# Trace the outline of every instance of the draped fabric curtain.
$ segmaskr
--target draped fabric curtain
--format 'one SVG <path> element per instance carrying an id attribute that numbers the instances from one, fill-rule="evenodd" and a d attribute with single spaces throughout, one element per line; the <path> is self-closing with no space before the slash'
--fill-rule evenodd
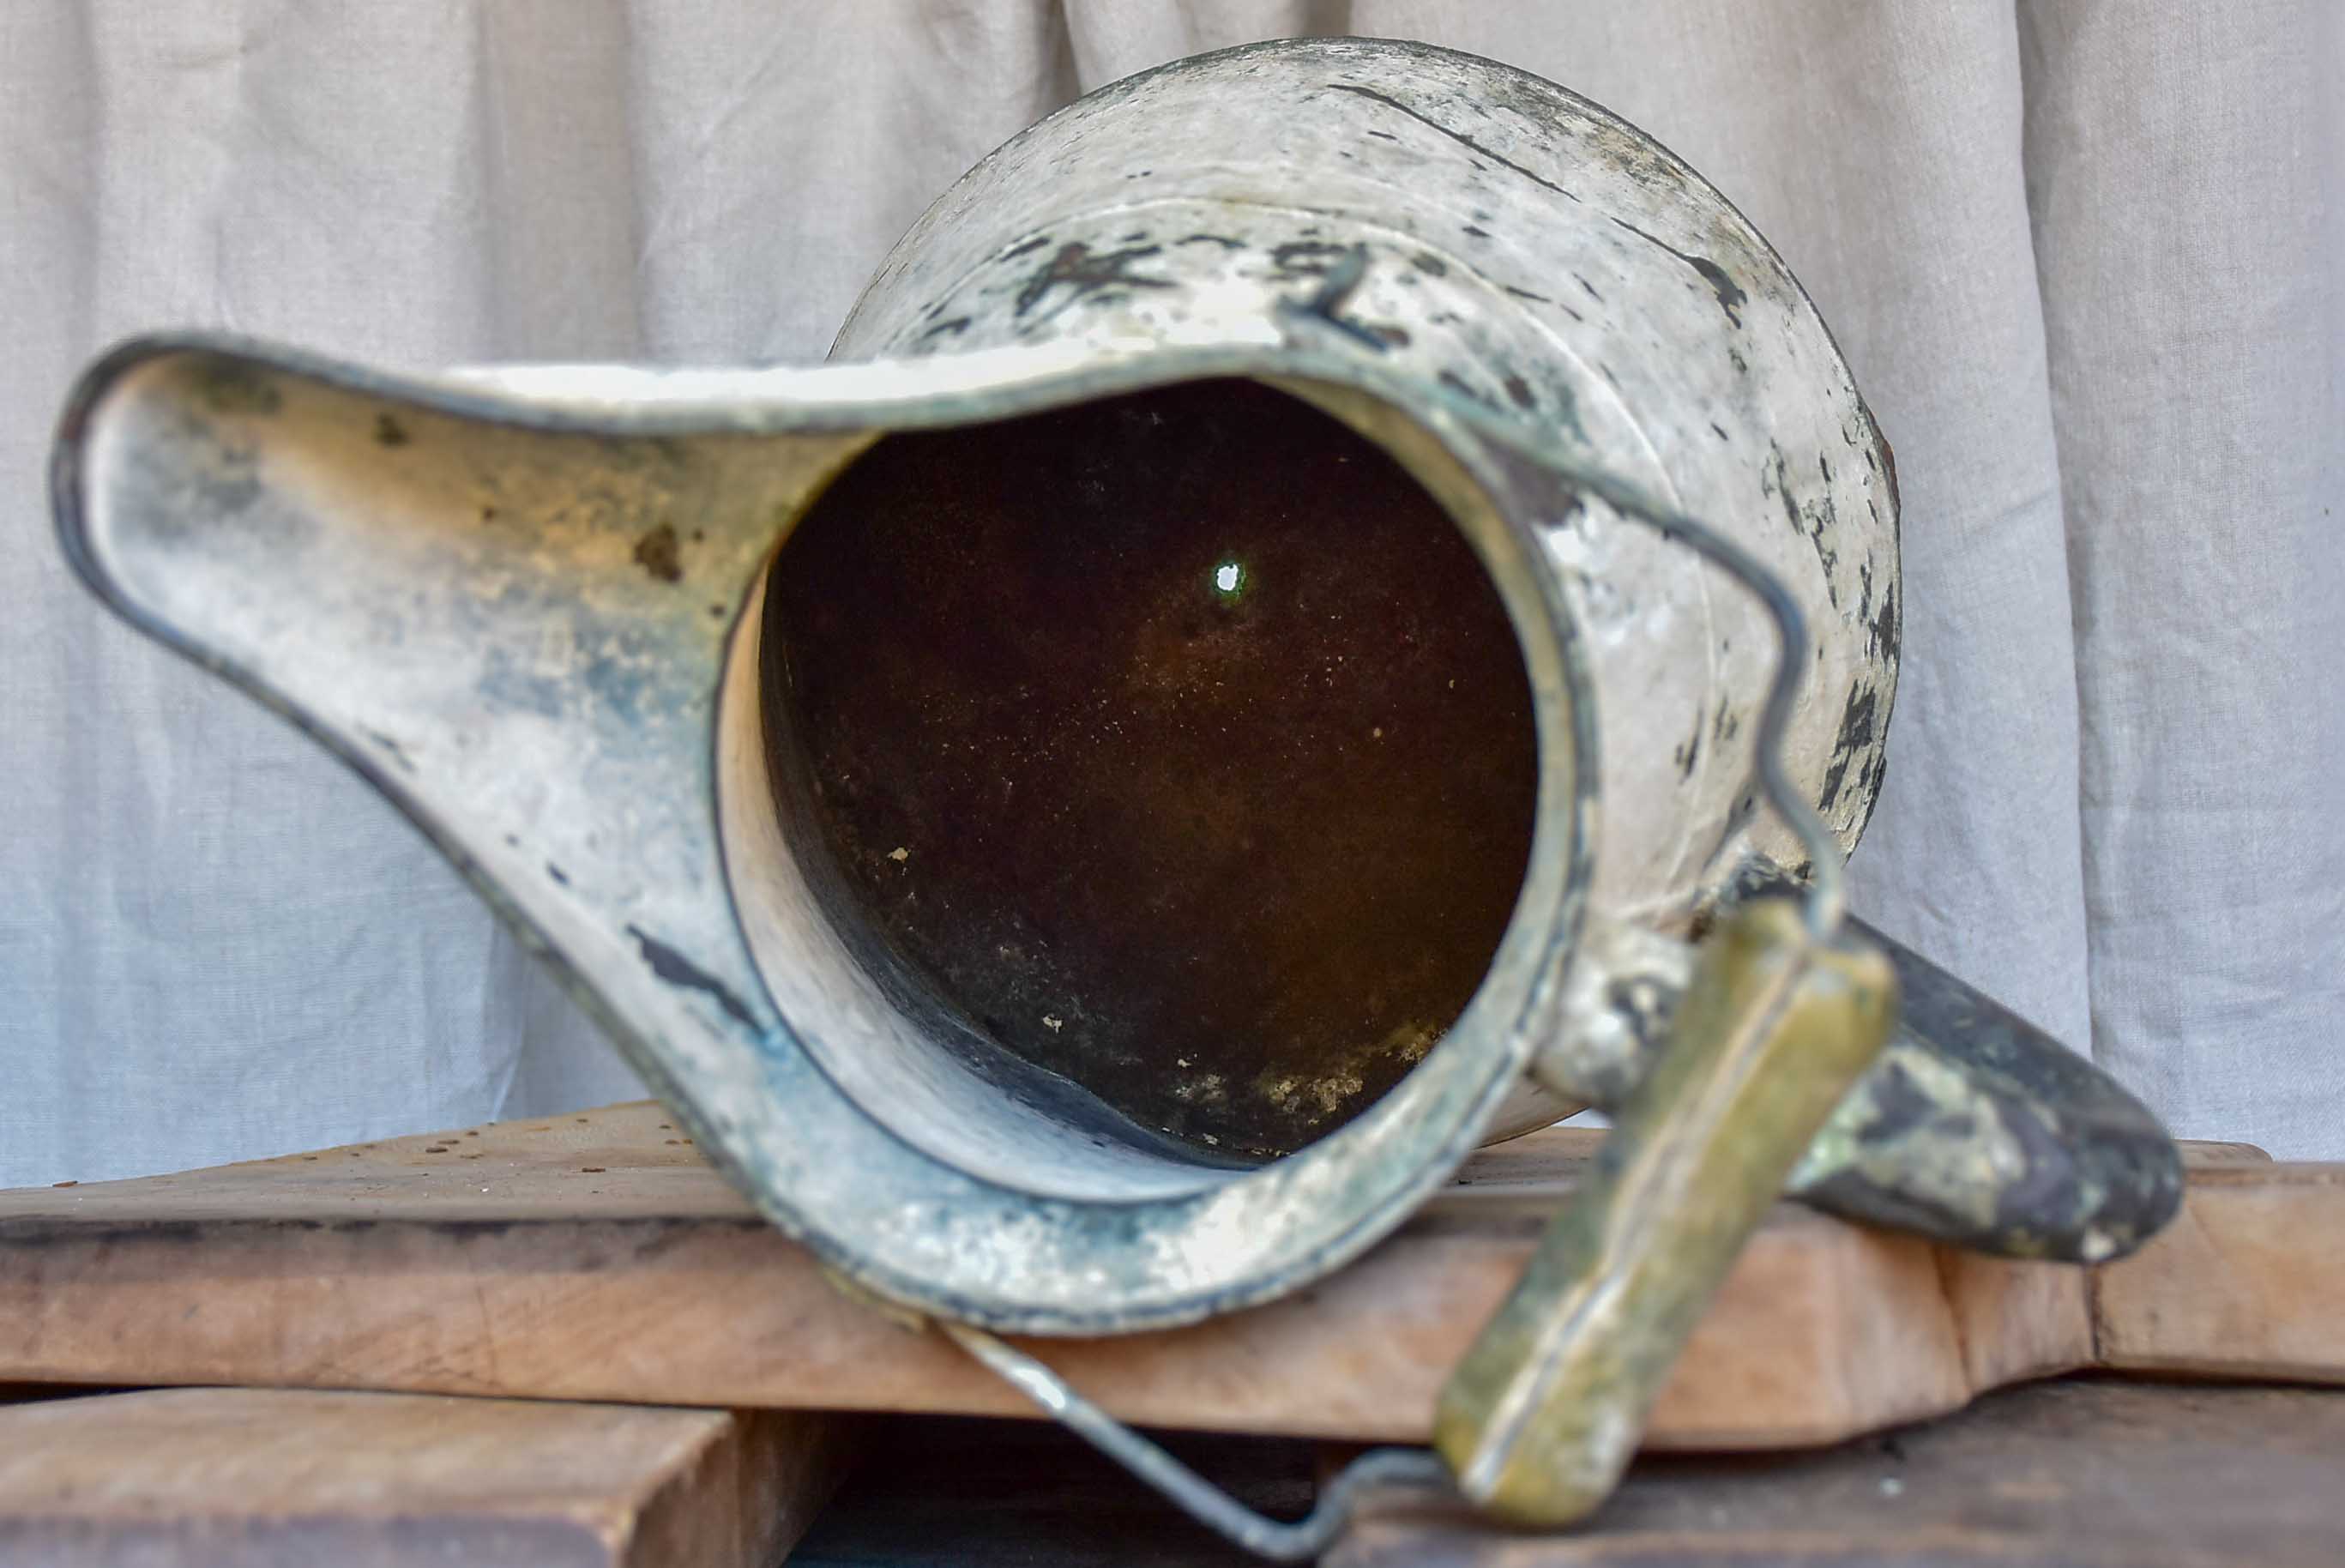
<path id="1" fill-rule="evenodd" d="M 0 16 L 0 1184 L 116 1176 L 639 1095 L 611 1051 L 407 823 L 288 726 L 109 620 L 70 580 L 49 537 L 44 466 L 56 407 L 78 365 L 121 334 L 195 325 L 279 338 L 401 368 L 566 356 L 696 362 L 815 360 L 888 244 L 974 158 L 1080 91 L 1183 54 L 1284 33 L 1408 36 L 1496 56 L 1579 89 L 1646 127 L 1708 174 L 1779 247 L 1836 332 L 1899 458 L 1908 614 L 1885 795 L 1852 871 L 1861 910 L 2097 1058 L 2188 1135 L 2256 1139 L 2282 1156 L 2345 1157 L 2345 549 L 2340 539 L 2345 12 L 2329 1 L 1790 0 L 1551 0 L 774 4 L 765 0 L 7 0 Z"/>

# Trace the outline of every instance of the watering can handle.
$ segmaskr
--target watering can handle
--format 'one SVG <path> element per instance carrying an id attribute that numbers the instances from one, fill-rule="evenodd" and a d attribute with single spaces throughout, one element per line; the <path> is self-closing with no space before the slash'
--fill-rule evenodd
<path id="1" fill-rule="evenodd" d="M 1768 864 L 1746 866 L 1738 894 L 1803 893 L 1809 933 L 1822 942 L 1842 928 L 1886 954 L 1897 976 L 1900 1003 L 1885 1050 L 1831 1115 L 1787 1181 L 1793 1196 L 1853 1220 L 1903 1228 L 1989 1253 L 2096 1263 L 2131 1250 L 2157 1231 L 2180 1207 L 2180 1156 L 2157 1117 L 2130 1093 L 2048 1033 L 1924 957 L 1845 913 L 1841 849 L 1785 769 L 1782 741 L 1806 665 L 1806 637 L 1796 604 L 1761 564 L 1728 539 L 1607 472 L 1559 453 L 1459 400 L 1455 412 L 1535 501 L 1557 508 L 1583 494 L 1694 550 L 1734 577 L 1773 617 L 1782 647 L 1754 738 L 1753 774 L 1770 806 L 1798 837 L 1812 871 L 1803 889 Z M 1535 1059 L 1531 1070 L 1555 1095 L 1617 1108 L 1650 1065 L 1651 1042 L 1692 961 L 1681 943 L 1639 928 L 1591 920 L 1568 985 L 1595 985 L 1601 1004 L 1578 1008 L 1587 1019 L 1627 1011 L 1619 1031 L 1555 1039 Z"/>
<path id="2" fill-rule="evenodd" d="M 1839 848 L 1785 769 L 1782 740 L 1806 659 L 1804 627 L 1782 585 L 1731 541 L 1615 479 L 1493 429 L 1485 435 L 1559 486 L 1586 493 L 1708 557 L 1761 602 L 1777 625 L 1780 655 L 1755 740 L 1753 772 L 1771 806 L 1802 841 L 1813 871 L 1802 904 L 1761 896 L 1728 911 L 1697 952 L 1660 1051 L 1627 1068 L 1594 1173 L 1551 1225 L 1523 1278 L 1452 1374 L 1436 1415 L 1436 1443 L 1468 1497 L 1516 1522 L 1557 1526 L 1585 1516 L 1607 1496 L 1633 1453 L 1650 1409 L 1700 1314 L 1775 1196 L 1786 1189 L 1853 1217 L 1947 1233 L 1962 1199 L 1979 1196 L 1974 1146 L 1984 1127 L 1997 1127 L 2057 1152 L 2020 1161 L 2033 1190 L 2029 1227 L 2011 1232 L 1999 1200 L 1949 1237 L 1999 1252 L 2034 1247 L 2094 1262 L 2137 1244 L 2172 1213 L 2181 1185 L 2172 1144 L 2136 1101 L 2041 1033 L 1912 952 L 1845 918 Z M 1600 1068 L 1600 1063 L 1541 1060 L 1539 1070 Z"/>
<path id="3" fill-rule="evenodd" d="M 1791 901 L 1767 898 L 1738 909 L 1706 939 L 1665 1047 L 1616 1115 L 1591 1174 L 1554 1220 L 1515 1288 L 1448 1379 L 1436 1417 L 1435 1443 L 1469 1499 L 1511 1522 L 1550 1527 L 1575 1522 L 1603 1502 L 1635 1452 L 1648 1412 L 1694 1326 L 1822 1122 L 1883 1044 L 1895 1007 L 1896 978 L 1885 956 L 1868 945 L 1815 939 Z"/>

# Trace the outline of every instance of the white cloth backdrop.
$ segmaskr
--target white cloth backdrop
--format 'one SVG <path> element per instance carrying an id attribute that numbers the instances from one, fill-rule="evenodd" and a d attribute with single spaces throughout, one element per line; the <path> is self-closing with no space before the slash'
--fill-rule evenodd
<path id="1" fill-rule="evenodd" d="M 1853 870 L 1861 908 L 2113 1068 L 2186 1134 L 2256 1139 L 2285 1156 L 2345 1156 L 2345 562 L 2340 473 L 2345 8 L 2330 0 L 1898 0 L 1223 4 L 694 0 L 0 0 L 0 1184 L 104 1178 L 640 1095 L 600 1040 L 404 821 L 289 727 L 112 622 L 70 581 L 50 541 L 43 469 L 55 408 L 77 366 L 116 336 L 164 326 L 227 327 L 400 366 L 591 355 L 665 361 L 818 359 L 866 274 L 935 193 L 990 147 L 1084 88 L 1179 55 L 1286 31 L 1412 36 L 1499 56 L 1594 96 L 1685 154 L 1772 238 L 1832 322 L 1900 458 L 1909 610 L 1885 799 Z"/>

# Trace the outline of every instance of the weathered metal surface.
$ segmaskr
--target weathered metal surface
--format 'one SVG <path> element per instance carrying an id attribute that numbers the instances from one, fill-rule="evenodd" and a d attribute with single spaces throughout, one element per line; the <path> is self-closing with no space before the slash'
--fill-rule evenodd
<path id="1" fill-rule="evenodd" d="M 86 580 L 128 618 L 287 711 L 405 809 L 535 945 L 764 1211 L 866 1288 L 942 1316 L 1025 1332 L 1105 1332 L 1177 1322 L 1282 1294 L 1354 1255 L 1398 1220 L 1477 1141 L 1553 1114 L 1554 1094 L 1501 1109 L 1538 1046 L 1566 1093 L 1629 1094 L 1660 1001 L 1632 970 L 1599 974 L 1618 943 L 1576 944 L 1584 909 L 1662 944 L 1751 874 L 1798 857 L 1745 784 L 1771 646 L 1765 618 L 1686 552 L 1522 453 L 1545 447 L 1719 524 L 1786 585 L 1816 635 L 1785 760 L 1846 846 L 1879 785 L 1900 603 L 1889 457 L 1820 321 L 1774 255 L 1713 189 L 1629 127 L 1554 87 L 1489 63 L 1408 46 L 1313 41 L 1209 56 L 1115 86 L 1041 125 L 974 170 L 898 247 L 840 338 L 841 354 L 893 356 L 820 370 L 664 372 L 608 366 L 519 369 L 438 384 L 386 379 L 249 344 L 132 344 L 93 370 L 67 413 L 56 471 L 61 533 Z M 838 917 L 839 877 L 775 808 L 808 779 L 771 738 L 770 552 L 831 481 L 888 433 L 973 427 L 1220 377 L 1254 381 L 1330 412 L 1421 484 L 1474 553 L 1514 635 L 1538 755 L 1530 843 L 1513 911 L 1463 1012 L 1393 1089 L 1292 1158 L 1235 1173 L 1090 1111 L 1064 1076 L 943 1038 L 969 1022 Z M 1919 1138 L 1887 1078 L 1852 1095 L 1808 1175 L 1819 1193 L 1994 1244 L 2122 1246 L 2120 1230 L 2063 1215 L 2031 1229 L 2042 1152 L 1963 1168 L 1958 1095 Z M 1916 1036 L 1903 1072 L 1992 1097 L 2077 1085 Z M 2046 1121 L 2068 1160 L 2101 1124 L 2059 1113 Z"/>
<path id="2" fill-rule="evenodd" d="M 1882 1065 L 1857 1086 L 1792 1175 L 1789 1189 L 1807 1202 L 1853 1219 L 1916 1230 L 1994 1254 L 2096 1262 L 2133 1251 L 2173 1217 L 2184 1196 L 2183 1169 L 2171 1137 L 2140 1102 L 2048 1034 L 1862 921 L 1852 923 L 1895 965 L 1901 991 L 1900 1018 Z"/>

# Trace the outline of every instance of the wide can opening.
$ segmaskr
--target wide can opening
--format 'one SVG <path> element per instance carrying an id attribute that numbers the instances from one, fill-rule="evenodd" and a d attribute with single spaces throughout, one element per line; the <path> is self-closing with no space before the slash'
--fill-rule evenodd
<path id="1" fill-rule="evenodd" d="M 1157 1196 L 1300 1151 L 1369 1109 L 1434 1049 L 1467 1010 L 1514 919 L 1531 854 L 1539 791 L 1539 737 L 1519 637 L 1488 569 L 1441 504 L 1380 445 L 1294 395 L 1250 381 L 1182 384 L 982 425 L 889 434 L 856 459 L 797 521 L 773 560 L 752 618 L 764 773 L 801 933 L 823 927 L 781 1003 L 813 1054 L 867 1111 L 905 1138 L 978 1174 L 1036 1190 Z"/>

